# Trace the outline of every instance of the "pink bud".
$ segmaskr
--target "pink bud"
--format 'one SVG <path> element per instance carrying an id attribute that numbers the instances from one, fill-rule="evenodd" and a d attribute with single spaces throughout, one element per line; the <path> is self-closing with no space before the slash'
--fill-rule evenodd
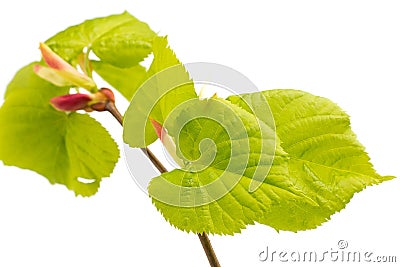
<path id="1" fill-rule="evenodd" d="M 107 110 L 107 106 L 110 102 L 115 103 L 115 98 L 113 92 L 107 88 L 103 88 L 93 94 L 71 94 L 55 97 L 50 100 L 51 105 L 56 109 L 60 111 L 69 111 L 84 110 L 88 112 L 95 111 L 103 111 Z"/>
<path id="2" fill-rule="evenodd" d="M 73 84 L 58 73 L 58 71 L 48 67 L 37 64 L 35 65 L 34 66 L 34 71 L 38 76 L 47 81 L 57 86 L 62 87 L 73 86 Z"/>
<path id="3" fill-rule="evenodd" d="M 81 73 L 58 55 L 54 52 L 44 43 L 40 43 L 40 48 L 42 56 L 48 67 L 41 66 L 35 66 L 34 69 L 35 73 L 42 78 L 58 86 L 76 86 L 84 88 L 90 90 L 96 88 L 96 84 L 91 78 L 86 75 Z"/>
<path id="4" fill-rule="evenodd" d="M 42 43 L 41 42 L 39 47 L 41 51 L 44 60 L 48 66 L 54 69 L 59 70 L 72 71 L 76 71 L 76 69 L 74 68 L 62 58 L 50 49 L 46 44 Z"/>
<path id="5" fill-rule="evenodd" d="M 149 118 L 158 137 L 161 141 L 164 147 L 165 147 L 169 154 L 172 158 L 179 166 L 183 167 L 184 163 L 182 159 L 177 156 L 176 151 L 176 146 L 172 137 L 168 135 L 167 131 L 160 123 L 155 120 L 151 118 Z"/>
<path id="6" fill-rule="evenodd" d="M 92 101 L 89 103 L 90 109 L 86 110 L 88 111 L 92 110 L 99 111 L 104 111 L 108 108 L 106 107 L 109 102 L 115 103 L 115 99 L 114 94 L 110 89 L 106 88 L 101 88 L 99 91 L 92 95 Z"/>
<path id="7" fill-rule="evenodd" d="M 107 88 L 101 88 L 99 91 L 100 93 L 104 95 L 106 99 L 110 101 L 115 103 L 115 97 L 113 91 Z"/>
<path id="8" fill-rule="evenodd" d="M 155 120 L 151 118 L 150 119 L 150 120 L 157 135 L 160 140 L 163 140 L 161 139 L 163 134 L 162 135 L 163 129 L 162 125 Z"/>
<path id="9" fill-rule="evenodd" d="M 87 108 L 89 103 L 93 100 L 91 95 L 83 94 L 68 94 L 70 95 L 65 95 L 52 98 L 50 101 L 51 105 L 56 109 L 60 111 L 74 111 L 81 110 Z"/>

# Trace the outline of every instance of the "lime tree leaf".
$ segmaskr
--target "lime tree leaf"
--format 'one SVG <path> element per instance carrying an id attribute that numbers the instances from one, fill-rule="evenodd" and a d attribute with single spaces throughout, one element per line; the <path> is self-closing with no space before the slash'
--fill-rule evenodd
<path id="1" fill-rule="evenodd" d="M 47 40 L 46 43 L 50 48 L 66 60 L 73 63 L 83 51 L 85 47 L 93 51 L 98 58 L 107 63 L 120 67 L 131 67 L 137 64 L 145 58 L 151 51 L 152 40 L 156 35 L 149 27 L 146 23 L 140 21 L 127 12 L 121 14 L 89 20 L 77 25 L 70 27 Z"/>
<path id="2" fill-rule="evenodd" d="M 177 169 L 152 179 L 149 186 L 149 193 L 156 207 L 171 224 L 184 231 L 199 233 L 231 234 L 239 232 L 249 224 L 253 224 L 261 217 L 284 199 L 295 201 L 302 203 L 312 202 L 299 190 L 295 188 L 288 176 L 287 155 L 276 141 L 274 129 L 259 120 L 253 115 L 243 109 L 231 104 L 227 101 L 212 98 L 208 100 L 193 100 L 182 105 L 171 114 L 165 125 L 168 129 L 170 134 L 177 142 L 179 153 L 186 163 L 183 169 Z M 259 179 L 262 183 L 253 193 L 248 190 L 253 179 Z"/>
<path id="3" fill-rule="evenodd" d="M 239 96 L 232 96 L 227 99 L 249 111 L 253 108 L 254 112 L 263 107 L 262 96 L 267 100 L 272 111 L 275 120 L 277 133 L 281 141 L 281 145 L 289 157 L 289 172 L 290 182 L 318 205 L 312 205 L 312 202 L 300 203 L 295 200 L 282 198 L 279 205 L 273 206 L 269 212 L 264 213 L 257 221 L 269 225 L 279 230 L 285 230 L 296 231 L 314 228 L 329 219 L 331 215 L 345 207 L 355 193 L 360 191 L 367 186 L 379 183 L 394 177 L 381 176 L 376 173 L 364 148 L 357 140 L 355 134 L 351 131 L 349 116 L 340 108 L 328 99 L 312 95 L 303 91 L 291 90 L 272 90 L 259 93 L 247 94 Z"/>
<path id="4" fill-rule="evenodd" d="M 128 68 L 119 68 L 110 64 L 100 61 L 91 61 L 94 70 L 107 82 L 116 89 L 129 101 L 130 101 L 133 95 L 145 79 L 147 75 L 146 69 L 142 66 L 138 65 Z"/>
<path id="5" fill-rule="evenodd" d="M 154 58 L 147 75 L 147 79 L 135 93 L 127 110 L 124 119 L 124 141 L 133 147 L 144 147 L 154 142 L 158 138 L 149 120 L 150 117 L 162 124 L 173 109 L 188 100 L 197 98 L 193 83 L 190 78 L 184 67 L 176 57 L 175 53 L 168 47 L 167 37 L 155 37 L 153 44 L 153 52 Z"/>
<path id="6" fill-rule="evenodd" d="M 46 177 L 52 183 L 62 184 L 79 195 L 88 196 L 95 194 L 98 190 L 101 179 L 110 175 L 119 157 L 118 147 L 106 130 L 96 121 L 87 115 L 60 112 L 51 107 L 49 101 L 52 97 L 68 93 L 69 88 L 58 88 L 36 76 L 33 71 L 33 63 L 21 69 L 8 86 L 4 103 L 0 110 L 0 158 L 5 164 L 32 170 Z"/>

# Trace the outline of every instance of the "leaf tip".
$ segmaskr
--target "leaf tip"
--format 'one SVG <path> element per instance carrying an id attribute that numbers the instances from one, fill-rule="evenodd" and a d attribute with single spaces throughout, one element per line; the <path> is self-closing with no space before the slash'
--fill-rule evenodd
<path id="1" fill-rule="evenodd" d="M 54 52 L 53 52 L 49 46 L 42 42 L 40 42 L 39 47 L 40 50 L 43 58 L 47 65 L 52 68 L 54 69 L 61 70 L 66 69 L 69 65 L 59 56 Z"/>

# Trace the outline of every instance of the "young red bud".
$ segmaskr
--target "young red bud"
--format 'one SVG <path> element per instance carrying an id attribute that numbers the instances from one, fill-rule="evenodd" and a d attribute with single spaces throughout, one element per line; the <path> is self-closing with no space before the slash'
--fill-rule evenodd
<path id="1" fill-rule="evenodd" d="M 106 88 L 102 88 L 98 91 L 101 93 L 106 97 L 106 99 L 112 102 L 115 102 L 115 98 L 114 94 L 110 89 Z"/>
<path id="2" fill-rule="evenodd" d="M 34 72 L 40 77 L 58 86 L 75 86 L 84 88 L 90 90 L 95 90 L 96 85 L 92 78 L 89 77 L 85 74 L 80 73 L 80 72 L 62 58 L 53 51 L 44 43 L 40 43 L 40 48 L 43 58 L 47 65 L 48 66 L 34 65 Z"/>
<path id="3" fill-rule="evenodd" d="M 99 91 L 94 94 L 93 95 L 93 99 L 90 104 L 89 102 L 90 109 L 97 111 L 105 111 L 107 103 L 110 102 L 114 103 L 115 102 L 115 98 L 113 93 L 110 89 L 106 88 L 101 88 Z"/>
<path id="4" fill-rule="evenodd" d="M 91 95 L 83 94 L 68 94 L 70 95 L 65 95 L 52 98 L 50 101 L 51 105 L 56 109 L 60 111 L 75 111 L 84 109 L 89 105 L 87 104 L 93 100 Z"/>
<path id="5" fill-rule="evenodd" d="M 115 98 L 113 92 L 109 89 L 103 88 L 93 94 L 72 94 L 55 97 L 50 100 L 51 105 L 58 110 L 63 111 L 71 111 L 84 110 L 88 112 L 94 111 L 105 111 L 107 108 L 107 104 L 110 102 L 115 103 Z"/>
<path id="6" fill-rule="evenodd" d="M 163 130 L 163 129 L 162 125 L 155 120 L 151 118 L 150 119 L 150 120 L 157 135 L 160 140 L 162 140 Z"/>
<path id="7" fill-rule="evenodd" d="M 174 161 L 180 166 L 184 166 L 184 163 L 181 158 L 178 157 L 176 153 L 176 146 L 171 136 L 169 136 L 167 131 L 160 123 L 155 120 L 151 118 L 149 118 L 158 137 L 161 141 L 163 145 L 166 149 Z"/>

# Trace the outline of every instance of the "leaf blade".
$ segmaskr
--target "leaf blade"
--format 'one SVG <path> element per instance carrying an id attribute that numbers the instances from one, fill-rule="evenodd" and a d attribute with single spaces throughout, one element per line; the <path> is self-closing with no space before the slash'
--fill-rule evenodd
<path id="1" fill-rule="evenodd" d="M 328 99 L 316 96 L 297 90 L 270 90 L 255 94 L 263 94 L 268 102 L 274 115 L 277 128 L 277 133 L 281 140 L 282 147 L 290 155 L 289 166 L 290 178 L 297 188 L 301 188 L 305 195 L 313 199 L 318 206 L 302 203 L 299 209 L 299 203 L 287 201 L 281 207 L 277 207 L 271 212 L 262 217 L 259 222 L 270 225 L 276 229 L 295 231 L 311 229 L 330 219 L 331 215 L 343 209 L 355 193 L 363 190 L 366 186 L 376 184 L 392 178 L 388 176 L 381 176 L 376 173 L 364 148 L 356 139 L 355 134 L 351 131 L 349 116 L 340 108 Z M 249 110 L 249 102 L 253 107 L 257 107 L 252 94 L 228 97 L 230 101 L 244 108 Z"/>
<path id="2" fill-rule="evenodd" d="M 300 198 L 301 194 L 285 181 L 287 167 L 285 153 L 278 147 L 275 157 L 270 145 L 275 139 L 274 131 L 248 112 L 225 101 L 214 99 L 193 101 L 186 103 L 186 107 L 174 111 L 166 123 L 170 134 L 177 140 L 182 158 L 192 163 L 182 170 L 174 170 L 152 179 L 148 189 L 157 208 L 171 224 L 182 230 L 196 233 L 203 232 L 221 234 L 231 234 L 239 232 L 249 224 L 254 224 L 257 217 L 269 208 L 267 204 L 273 202 L 274 195 L 287 196 L 291 198 Z M 256 168 L 263 168 L 263 174 L 269 172 L 272 179 L 263 179 L 259 190 L 252 193 L 248 190 L 252 180 L 261 178 L 256 176 Z M 245 127 L 241 130 L 239 125 L 230 125 L 232 120 L 236 122 L 240 119 Z M 205 144 L 203 140 L 213 140 L 213 143 Z M 220 163 L 227 158 L 232 162 Z M 246 142 L 250 150 L 246 152 Z M 216 153 L 210 153 L 214 147 Z"/>
<path id="3" fill-rule="evenodd" d="M 173 51 L 168 45 L 167 37 L 156 37 L 153 42 L 153 50 L 154 58 L 146 77 L 147 79 L 135 93 L 127 110 L 124 117 L 124 142 L 128 144 L 132 147 L 144 147 L 154 142 L 158 138 L 149 119 L 150 117 L 161 124 L 163 124 L 169 113 L 178 105 L 186 101 L 197 98 L 193 83 L 184 67 L 179 61 Z"/>
<path id="4" fill-rule="evenodd" d="M 147 74 L 146 69 L 140 65 L 136 65 L 132 67 L 128 68 L 119 68 L 107 63 L 100 61 L 92 61 L 91 63 L 95 72 L 99 74 L 103 79 L 116 89 L 117 89 L 129 102 L 141 84 L 145 79 Z"/>
<path id="5" fill-rule="evenodd" d="M 80 24 L 70 27 L 48 39 L 46 43 L 54 51 L 66 60 L 73 63 L 83 51 L 85 47 L 91 49 L 103 61 L 119 67 L 130 67 L 136 65 L 146 57 L 151 51 L 151 47 L 152 39 L 156 36 L 146 23 L 140 21 L 126 12 L 116 15 L 88 20 Z"/>
<path id="6" fill-rule="evenodd" d="M 6 94 L 6 99 L 0 111 L 0 159 L 7 165 L 17 166 L 24 169 L 32 170 L 46 177 L 50 183 L 62 184 L 77 194 L 84 196 L 90 196 L 96 193 L 99 187 L 101 179 L 110 175 L 119 157 L 118 147 L 109 134 L 98 122 L 86 115 L 75 113 L 66 113 L 57 111 L 51 107 L 49 100 L 55 96 L 67 93 L 69 89 L 57 87 L 37 77 L 33 71 L 34 62 L 21 69 L 16 75 L 8 87 Z M 81 182 L 78 178 L 87 178 L 90 183 Z"/>
<path id="7" fill-rule="evenodd" d="M 241 121 L 252 115 L 265 114 L 265 103 L 263 98 L 268 101 L 273 118 L 263 115 L 260 120 L 265 120 L 264 125 L 271 128 L 276 122 L 276 130 L 282 153 L 275 157 L 270 173 L 262 171 L 267 176 L 264 182 L 253 192 L 248 191 L 252 180 L 250 163 L 243 174 L 232 172 L 228 174 L 228 178 L 239 181 L 232 189 L 226 179 L 219 179 L 219 188 L 228 187 L 230 191 L 221 198 L 213 198 L 216 194 L 203 186 L 212 182 L 225 171 L 226 165 L 219 165 L 214 161 L 199 165 L 206 168 L 175 170 L 157 177 L 150 182 L 149 192 L 156 207 L 171 224 L 181 230 L 191 232 L 204 232 L 218 234 L 233 234 L 256 222 L 268 225 L 278 230 L 297 231 L 311 229 L 330 219 L 331 215 L 343 209 L 355 193 L 361 191 L 367 186 L 379 183 L 394 178 L 390 176 L 380 176 L 373 168 L 369 158 L 351 130 L 348 115 L 335 104 L 327 99 L 314 96 L 304 92 L 293 90 L 273 90 L 260 93 L 262 98 L 257 93 L 231 97 L 227 98 L 240 109 L 235 109 L 236 114 L 241 114 Z M 193 120 L 182 128 L 166 123 L 170 134 L 176 139 L 179 134 L 183 136 L 183 140 L 178 141 L 182 158 L 190 161 L 197 160 L 207 154 L 207 148 L 201 148 L 200 141 L 209 138 L 213 139 L 212 130 L 216 136 L 213 140 L 217 148 L 224 150 L 220 144 L 221 133 L 216 126 Z M 181 111 L 179 116 L 172 116 L 171 122 L 178 124 L 182 116 L 189 119 L 198 113 L 191 111 Z M 217 154 L 214 159 L 231 159 L 233 154 L 227 153 Z M 223 114 L 228 121 L 236 121 L 219 110 L 216 114 Z M 193 110 L 205 110 L 198 106 L 193 106 Z M 249 128 L 255 121 L 247 120 Z M 180 128 L 180 133 L 173 131 L 174 127 Z M 211 201 L 205 203 L 201 202 L 204 198 Z M 255 136 L 249 135 L 249 143 Z M 171 184 L 180 186 L 177 190 Z M 208 111 L 212 112 L 212 108 L 208 105 Z M 210 129 L 203 134 L 204 129 Z"/>

